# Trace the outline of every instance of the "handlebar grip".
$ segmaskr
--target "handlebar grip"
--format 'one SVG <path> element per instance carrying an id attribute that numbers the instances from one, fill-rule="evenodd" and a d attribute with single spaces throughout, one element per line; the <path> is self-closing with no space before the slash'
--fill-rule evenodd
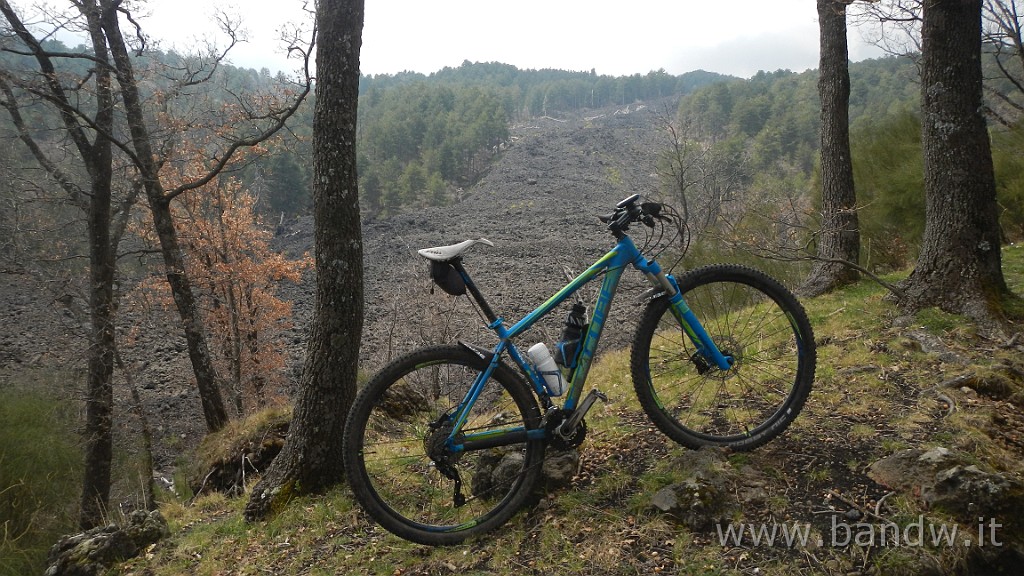
<path id="1" fill-rule="evenodd" d="M 642 201 L 641 194 L 634 194 L 617 203 L 615 211 L 610 214 L 598 216 L 599 220 L 607 225 L 610 230 L 617 232 L 628 230 L 629 225 L 634 222 L 641 222 L 650 227 L 654 227 L 654 219 L 662 219 L 661 212 L 664 205 L 656 202 Z"/>

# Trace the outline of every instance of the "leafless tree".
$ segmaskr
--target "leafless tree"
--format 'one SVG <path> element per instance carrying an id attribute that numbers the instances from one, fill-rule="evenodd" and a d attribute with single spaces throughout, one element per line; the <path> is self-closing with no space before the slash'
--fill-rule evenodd
<path id="1" fill-rule="evenodd" d="M 990 99 L 989 116 L 1004 126 L 1010 126 L 1024 117 L 1024 25 L 1020 8 L 1015 0 L 984 0 L 983 11 L 983 48 L 989 51 L 999 72 L 995 77 L 986 78 L 986 93 Z"/>
<path id="2" fill-rule="evenodd" d="M 1024 114 L 1024 21 L 1021 6 L 1016 0 L 982 0 L 982 51 L 991 57 L 997 73 L 987 75 L 983 84 L 987 100 L 986 111 L 990 119 L 1008 127 L 1019 121 Z M 922 52 L 921 33 L 923 2 L 919 0 L 873 0 L 853 4 L 851 19 L 871 41 L 893 55 L 918 58 Z"/>
<path id="3" fill-rule="evenodd" d="M 817 237 L 816 258 L 812 269 L 801 290 L 804 294 L 817 295 L 857 280 L 859 276 L 857 270 L 845 263 L 857 264 L 859 259 L 860 239 L 849 132 L 849 101 L 851 89 L 848 62 L 846 11 L 848 3 L 844 0 L 818 0 L 817 5 L 819 18 L 820 40 L 819 92 L 821 101 L 821 171 L 822 187 L 821 226 Z"/>
<path id="4" fill-rule="evenodd" d="M 115 250 L 119 233 L 113 225 L 113 134 L 115 100 L 111 67 L 102 65 L 109 57 L 105 42 L 100 41 L 90 58 L 98 65 L 89 73 L 94 79 L 87 97 L 92 104 L 90 114 L 75 107 L 82 84 L 70 88 L 63 83 L 54 61 L 57 56 L 46 51 L 6 0 L 0 0 L 0 9 L 8 25 L 5 36 L 17 38 L 20 42 L 6 42 L 5 51 L 16 51 L 19 46 L 24 54 L 32 56 L 38 66 L 38 82 L 22 82 L 11 70 L 0 73 L 0 88 L 4 96 L 3 102 L 22 141 L 47 173 L 86 215 L 90 263 L 89 294 L 91 330 L 88 357 L 88 390 L 86 412 L 86 462 L 80 521 L 83 528 L 95 526 L 101 521 L 109 497 L 112 456 L 112 378 L 114 359 L 114 325 L 115 305 L 113 285 L 116 266 Z M 29 97 L 38 96 L 56 105 L 69 140 L 79 155 L 88 178 L 81 184 L 69 174 L 39 145 L 22 113 L 25 92 Z M 83 4 L 82 15 L 94 28 L 93 41 L 102 36 L 96 11 Z M 21 95 L 14 89 L 18 83 L 27 88 Z M 127 216 L 126 209 L 120 216 L 123 221 Z"/>
<path id="5" fill-rule="evenodd" d="M 22 142 L 47 175 L 86 215 L 90 258 L 89 284 L 91 319 L 86 434 L 86 465 L 81 517 L 83 528 L 101 523 L 109 497 L 112 447 L 111 434 L 113 404 L 111 380 L 114 363 L 114 340 L 116 247 L 128 221 L 129 210 L 140 195 L 146 196 L 160 242 L 167 276 L 183 324 L 209 430 L 216 430 L 228 420 L 189 279 L 184 273 L 183 256 L 171 210 L 172 200 L 213 180 L 240 150 L 256 145 L 279 131 L 309 93 L 309 46 L 293 45 L 307 72 L 285 99 L 238 96 L 238 107 L 245 112 L 235 124 L 214 124 L 216 118 L 195 116 L 162 125 L 155 118 L 195 110 L 188 105 L 200 85 L 210 80 L 226 53 L 222 51 L 184 60 L 180 66 L 166 65 L 159 71 L 172 81 L 169 91 L 152 90 L 147 78 L 136 69 L 137 57 L 145 51 L 145 37 L 130 10 L 132 5 L 122 0 L 70 0 L 66 12 L 37 12 L 29 20 L 6 0 L 0 0 L 5 25 L 0 31 L 0 50 L 23 59 L 27 67 L 0 70 L 0 104 L 7 110 Z M 168 186 L 160 169 L 189 127 L 223 135 L 216 145 L 211 145 L 205 171 L 190 180 Z M 51 49 L 44 41 L 61 30 L 86 34 L 88 47 L 82 50 Z M 26 109 L 47 106 L 61 122 L 54 131 L 43 134 L 24 115 Z M 237 39 L 229 25 L 230 46 Z M 124 35 L 122 25 L 127 25 L 131 32 Z"/>
<path id="6" fill-rule="evenodd" d="M 684 220 L 688 237 L 684 239 L 684 246 L 700 238 L 704 232 L 712 227 L 720 217 L 724 207 L 735 200 L 744 186 L 747 176 L 744 157 L 739 154 L 731 154 L 728 149 L 716 146 L 713 139 L 707 137 L 687 118 L 670 119 L 667 114 L 661 119 L 670 143 L 658 164 L 658 173 L 666 188 L 665 193 L 669 200 L 679 211 Z"/>
<path id="7" fill-rule="evenodd" d="M 932 305 L 986 322 L 1002 319 L 1002 301 L 1009 294 L 1001 268 L 1001 246 L 992 159 L 985 114 L 1008 125 L 1021 110 L 1018 99 L 1024 94 L 1019 12 L 1016 0 L 879 0 L 862 13 L 882 26 L 882 38 L 899 39 L 885 43 L 895 54 L 918 54 L 922 80 L 922 140 L 925 162 L 926 229 L 915 270 L 901 288 L 900 304 L 909 311 Z M 1010 91 L 983 77 L 982 59 L 983 48 L 991 51 Z M 998 105 L 984 106 L 985 91 Z"/>
<path id="8" fill-rule="evenodd" d="M 920 29 L 922 0 L 865 0 L 858 2 L 850 2 L 849 19 L 851 24 L 859 28 L 866 38 L 889 54 L 896 56 L 913 56 L 921 53 Z"/>
<path id="9" fill-rule="evenodd" d="M 991 323 L 1002 321 L 1002 301 L 1010 294 L 1002 273 L 1000 237 L 995 182 L 989 137 L 982 107 L 982 75 L 981 56 L 982 0 L 929 0 L 922 9 L 922 143 L 924 150 L 926 225 L 920 253 L 914 270 L 903 286 L 904 296 L 900 303 L 904 309 L 911 311 L 930 306 L 969 316 L 981 322 Z"/>

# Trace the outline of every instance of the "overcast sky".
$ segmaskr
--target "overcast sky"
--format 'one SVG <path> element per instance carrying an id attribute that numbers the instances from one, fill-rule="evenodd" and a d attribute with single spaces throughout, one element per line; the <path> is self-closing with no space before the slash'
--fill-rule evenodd
<path id="1" fill-rule="evenodd" d="M 447 66 L 458 66 L 464 61 L 510 63 L 522 69 L 552 68 L 589 71 L 616 76 L 662 69 L 674 75 L 698 69 L 748 77 L 761 70 L 787 69 L 801 71 L 818 66 L 818 35 L 815 3 L 810 0 L 617 0 L 518 0 L 502 2 L 483 0 L 367 0 L 360 68 L 363 74 L 390 74 L 405 70 L 430 73 Z M 242 17 L 250 41 L 234 50 L 231 60 L 235 65 L 255 68 L 288 69 L 275 32 L 286 22 L 303 22 L 303 0 L 148 0 L 151 16 L 140 20 L 144 30 L 166 47 L 188 52 L 198 39 L 208 37 L 216 31 L 211 23 L 215 7 L 222 7 Z M 855 61 L 881 54 L 862 40 L 858 30 L 850 29 L 851 57 Z"/>

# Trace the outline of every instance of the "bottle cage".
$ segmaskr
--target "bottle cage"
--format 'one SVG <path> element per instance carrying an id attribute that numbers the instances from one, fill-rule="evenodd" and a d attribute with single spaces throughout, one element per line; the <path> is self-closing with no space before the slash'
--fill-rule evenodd
<path id="1" fill-rule="evenodd" d="M 466 293 L 466 286 L 465 281 L 451 261 L 430 261 L 430 274 L 433 281 L 438 286 L 445 292 L 456 297 Z"/>

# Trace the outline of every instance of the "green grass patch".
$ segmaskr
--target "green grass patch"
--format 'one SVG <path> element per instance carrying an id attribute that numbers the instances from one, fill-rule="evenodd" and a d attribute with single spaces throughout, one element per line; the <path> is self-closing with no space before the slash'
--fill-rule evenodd
<path id="1" fill-rule="evenodd" d="M 82 471 L 81 450 L 75 428 L 78 421 L 77 404 L 58 399 L 53 390 L 64 389 L 75 379 L 73 374 L 63 371 L 34 370 L 19 375 L 19 387 L 0 388 L 0 575 L 11 576 L 42 572 L 48 550 L 62 534 L 73 531 L 76 526 Z"/>
<path id="2" fill-rule="evenodd" d="M 292 409 L 289 404 L 269 407 L 247 417 L 230 421 L 222 430 L 206 436 L 184 467 L 187 471 L 186 481 L 182 486 L 182 498 L 192 498 L 191 486 L 199 486 L 204 476 L 216 466 L 239 459 L 240 455 L 258 450 L 261 446 L 270 442 L 278 442 L 277 437 L 281 430 L 286 429 L 292 418 Z"/>

